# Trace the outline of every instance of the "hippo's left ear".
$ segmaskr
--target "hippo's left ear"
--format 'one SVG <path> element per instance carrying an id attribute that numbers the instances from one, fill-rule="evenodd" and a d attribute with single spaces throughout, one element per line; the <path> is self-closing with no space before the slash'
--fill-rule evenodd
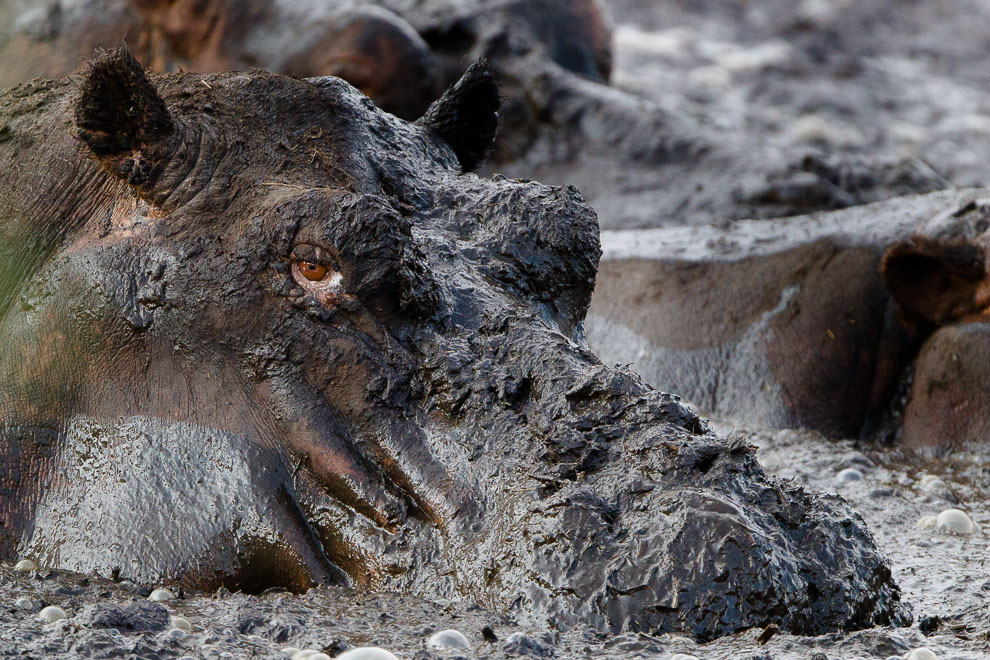
<path id="1" fill-rule="evenodd" d="M 464 172 L 473 171 L 482 165 L 492 148 L 498 124 L 499 94 L 493 71 L 485 61 L 479 61 L 472 65 L 455 84 L 430 106 L 418 123 L 431 128 L 452 148 L 458 159 Z"/>
<path id="2" fill-rule="evenodd" d="M 75 107 L 75 123 L 80 138 L 109 172 L 126 181 L 145 197 L 153 200 L 154 185 L 167 158 L 169 136 L 174 132 L 174 125 L 163 101 L 147 77 L 142 66 L 124 46 L 100 56 L 91 63 L 82 80 L 81 93 Z"/>
<path id="3" fill-rule="evenodd" d="M 990 306 L 990 256 L 987 244 L 980 238 L 956 238 L 942 239 L 937 237 L 915 236 L 889 248 L 884 256 L 881 267 L 885 284 L 896 301 L 905 309 L 931 324 L 938 326 L 964 316 L 981 312 Z"/>

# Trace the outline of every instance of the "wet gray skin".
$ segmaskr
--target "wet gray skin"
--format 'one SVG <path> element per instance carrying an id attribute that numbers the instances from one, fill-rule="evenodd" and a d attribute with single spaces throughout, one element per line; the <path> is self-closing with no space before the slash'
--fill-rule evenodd
<path id="1" fill-rule="evenodd" d="M 146 77 L 128 52 L 99 57 L 78 84 L 35 82 L 0 94 L 2 278 L 0 373 L 2 557 L 36 556 L 44 566 L 208 588 L 302 590 L 319 581 L 439 597 L 465 596 L 524 621 L 565 628 L 582 620 L 604 631 L 681 631 L 705 639 L 769 622 L 807 634 L 911 620 L 862 519 L 836 496 L 817 496 L 763 474 L 749 445 L 720 439 L 673 397 L 650 388 L 627 369 L 606 367 L 582 346 L 581 325 L 591 295 L 600 249 L 595 215 L 574 189 L 465 173 L 480 162 L 494 135 L 498 95 L 488 69 L 477 65 L 416 124 L 395 119 L 339 78 L 300 80 L 260 72 Z"/>

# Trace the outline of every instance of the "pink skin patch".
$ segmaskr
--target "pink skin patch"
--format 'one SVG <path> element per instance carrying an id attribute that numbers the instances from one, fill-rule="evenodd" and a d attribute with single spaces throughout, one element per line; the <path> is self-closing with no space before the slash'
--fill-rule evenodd
<path id="1" fill-rule="evenodd" d="M 322 305 L 329 308 L 337 307 L 346 302 L 353 302 L 354 298 L 345 293 L 343 282 L 343 275 L 339 272 L 328 269 L 326 275 L 320 280 L 309 280 L 302 272 L 297 262 L 292 262 L 291 271 L 295 283 L 316 299 Z"/>

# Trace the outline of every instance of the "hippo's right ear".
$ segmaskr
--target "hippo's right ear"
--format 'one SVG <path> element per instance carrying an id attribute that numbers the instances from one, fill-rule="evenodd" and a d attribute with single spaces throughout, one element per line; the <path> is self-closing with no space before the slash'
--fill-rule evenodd
<path id="1" fill-rule="evenodd" d="M 166 141 L 175 129 L 164 102 L 146 76 L 143 68 L 125 46 L 95 58 L 84 75 L 80 95 L 75 107 L 75 122 L 79 137 L 110 173 L 129 183 L 142 196 L 153 202 L 152 190 L 166 159 Z"/>
<path id="2" fill-rule="evenodd" d="M 485 60 L 472 64 L 461 78 L 430 106 L 418 122 L 434 130 L 453 150 L 464 172 L 473 171 L 482 165 L 492 148 L 498 124 L 498 111 L 500 104 L 498 88 L 493 71 Z"/>

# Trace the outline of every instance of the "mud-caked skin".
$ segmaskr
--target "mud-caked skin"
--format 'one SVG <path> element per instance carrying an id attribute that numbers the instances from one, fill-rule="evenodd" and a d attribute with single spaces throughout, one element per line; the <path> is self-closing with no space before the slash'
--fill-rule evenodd
<path id="1" fill-rule="evenodd" d="M 33 83 L 0 94 L 2 309 L 0 364 L 2 556 L 35 556 L 42 565 L 199 587 L 304 589 L 321 581 L 473 599 L 537 623 L 564 627 L 584 621 L 603 630 L 683 631 L 704 639 L 771 622 L 807 634 L 910 620 L 863 520 L 838 498 L 814 496 L 763 475 L 750 446 L 717 438 L 675 398 L 652 389 L 626 369 L 606 367 L 582 346 L 582 327 L 600 254 L 596 216 L 574 189 L 465 173 L 488 148 L 462 131 L 492 127 L 497 99 L 491 73 L 479 64 L 417 124 L 377 110 L 363 94 L 337 78 L 299 80 L 260 72 L 146 77 L 133 57 L 122 51 L 100 57 L 78 83 Z"/>

